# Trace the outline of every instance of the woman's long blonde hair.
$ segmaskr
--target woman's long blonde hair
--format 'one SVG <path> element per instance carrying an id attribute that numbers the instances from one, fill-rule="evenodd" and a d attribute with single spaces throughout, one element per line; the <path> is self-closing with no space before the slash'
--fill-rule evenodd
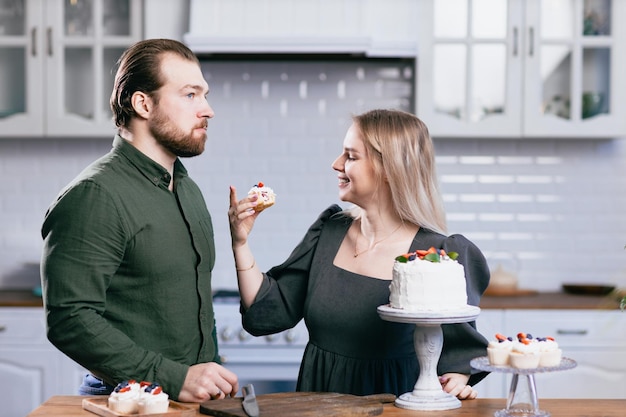
<path id="1" fill-rule="evenodd" d="M 403 111 L 378 109 L 353 116 L 353 121 L 361 133 L 368 156 L 372 162 L 379 182 L 387 181 L 391 191 L 393 207 L 401 219 L 427 229 L 444 234 L 447 230 L 445 213 L 436 174 L 434 147 L 426 125 L 414 115 Z M 359 209 L 350 211 L 358 218 Z"/>

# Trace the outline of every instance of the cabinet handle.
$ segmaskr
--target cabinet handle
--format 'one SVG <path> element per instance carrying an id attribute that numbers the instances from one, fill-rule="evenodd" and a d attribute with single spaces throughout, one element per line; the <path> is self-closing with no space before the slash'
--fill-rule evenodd
<path id="1" fill-rule="evenodd" d="M 52 34 L 52 29 L 50 26 L 47 30 L 47 47 L 48 55 L 51 56 L 53 55 L 53 51 Z"/>
<path id="2" fill-rule="evenodd" d="M 532 27 L 529 27 L 529 56 L 531 56 L 531 58 L 534 54 L 534 27 L 530 26 Z"/>
<path id="3" fill-rule="evenodd" d="M 35 27 L 34 26 L 31 30 L 31 54 L 32 56 L 36 56 L 37 54 L 37 28 Z"/>
<path id="4" fill-rule="evenodd" d="M 516 25 L 513 29 L 513 55 L 514 57 L 518 55 L 519 39 L 518 32 L 518 28 Z"/>
<path id="5" fill-rule="evenodd" d="M 585 335 L 589 332 L 588 331 L 583 329 L 577 330 L 559 330 L 561 329 L 557 330 L 557 334 L 562 335 Z"/>

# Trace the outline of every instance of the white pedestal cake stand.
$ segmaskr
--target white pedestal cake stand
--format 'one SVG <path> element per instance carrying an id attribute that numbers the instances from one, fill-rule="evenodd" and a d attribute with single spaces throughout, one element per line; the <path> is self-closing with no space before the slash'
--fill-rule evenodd
<path id="1" fill-rule="evenodd" d="M 404 310 L 393 308 L 388 305 L 382 305 L 377 308 L 378 313 L 383 320 L 405 323 L 412 323 L 416 325 L 414 333 L 414 345 L 420 367 L 420 373 L 413 391 L 401 395 L 395 400 L 395 405 L 401 408 L 415 410 L 447 410 L 461 407 L 461 402 L 456 397 L 445 392 L 442 388 L 437 375 L 437 368 L 443 345 L 443 333 L 441 325 L 474 321 L 480 312 L 480 308 L 470 305 L 458 310 L 442 312 L 408 312 Z"/>

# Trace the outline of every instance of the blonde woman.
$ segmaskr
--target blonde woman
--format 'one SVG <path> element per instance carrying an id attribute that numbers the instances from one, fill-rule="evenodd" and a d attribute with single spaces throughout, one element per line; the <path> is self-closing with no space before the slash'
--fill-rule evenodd
<path id="1" fill-rule="evenodd" d="M 235 188 L 231 187 L 229 216 L 233 249 L 241 298 L 244 328 L 254 335 L 265 335 L 291 328 L 304 318 L 310 336 L 300 368 L 297 390 L 337 392 L 359 395 L 382 393 L 402 394 L 412 390 L 420 372 L 413 341 L 414 325 L 384 321 L 378 317 L 377 306 L 388 303 L 394 258 L 400 254 L 433 246 L 460 253 L 458 260 L 465 266 L 469 304 L 477 305 L 489 281 L 489 271 L 485 258 L 477 247 L 461 235 L 446 236 L 446 222 L 436 177 L 433 145 L 426 126 L 412 114 L 391 110 L 374 110 L 354 117 L 344 139 L 342 152 L 332 165 L 338 176 L 339 199 L 352 205 L 347 211 L 333 204 L 319 216 L 286 261 L 264 273 L 259 270 L 246 240 L 259 213 L 250 210 L 256 205 L 256 197 L 247 197 L 238 201 Z M 444 390 L 460 399 L 471 399 L 477 396 L 472 386 L 486 375 L 472 370 L 469 363 L 472 358 L 486 354 L 487 340 L 476 331 L 474 323 L 443 325 L 444 341 L 438 372 Z"/>

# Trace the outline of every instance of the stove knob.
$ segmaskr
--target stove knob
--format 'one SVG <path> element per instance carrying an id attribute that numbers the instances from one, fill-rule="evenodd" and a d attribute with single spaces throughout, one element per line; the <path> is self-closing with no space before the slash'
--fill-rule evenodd
<path id="1" fill-rule="evenodd" d="M 291 343 L 295 342 L 298 338 L 298 332 L 293 329 L 289 329 L 291 330 L 286 331 L 284 336 L 286 341 L 289 343 Z"/>
<path id="2" fill-rule="evenodd" d="M 272 342 L 276 340 L 278 337 L 278 335 L 276 334 L 269 334 L 271 335 L 266 335 L 265 338 L 268 342 Z"/>
<path id="3" fill-rule="evenodd" d="M 225 327 L 221 332 L 220 334 L 223 341 L 227 342 L 232 340 L 234 336 L 234 333 L 230 327 Z"/>
<path id="4" fill-rule="evenodd" d="M 249 333 L 242 329 L 239 333 L 238 336 L 239 340 L 243 342 L 244 341 L 248 340 L 251 336 Z"/>

